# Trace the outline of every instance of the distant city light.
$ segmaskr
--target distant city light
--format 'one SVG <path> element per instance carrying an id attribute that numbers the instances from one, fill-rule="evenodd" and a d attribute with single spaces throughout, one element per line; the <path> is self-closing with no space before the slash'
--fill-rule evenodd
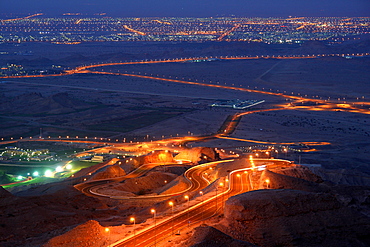
<path id="1" fill-rule="evenodd" d="M 32 175 L 35 176 L 39 176 L 39 172 L 37 171 L 35 171 L 35 173 L 34 171 Z"/>

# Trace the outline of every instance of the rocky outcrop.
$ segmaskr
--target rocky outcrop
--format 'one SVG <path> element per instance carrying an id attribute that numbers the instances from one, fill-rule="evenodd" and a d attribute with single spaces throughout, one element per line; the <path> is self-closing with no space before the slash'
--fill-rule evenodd
<path id="1" fill-rule="evenodd" d="M 144 176 L 125 180 L 121 183 L 119 183 L 113 188 L 116 190 L 121 191 L 125 191 L 134 193 L 138 195 L 142 195 L 152 193 L 153 191 L 161 188 L 169 183 L 177 177 L 176 175 L 168 173 L 155 172 L 151 172 Z"/>
<path id="2" fill-rule="evenodd" d="M 210 226 L 203 225 L 196 228 L 194 233 L 190 238 L 185 244 L 185 246 L 198 247 L 213 247 L 217 246 L 230 247 L 256 247 L 256 245 L 250 243 L 245 241 L 242 241 L 234 239 L 228 235 Z"/>
<path id="3" fill-rule="evenodd" d="M 109 239 L 109 233 L 104 231 L 106 229 L 101 226 L 97 221 L 91 220 L 85 223 L 78 226 L 67 232 L 66 233 L 51 239 L 44 245 L 44 247 L 67 246 L 78 246 L 82 247 L 97 246 L 107 246 Z"/>
<path id="4" fill-rule="evenodd" d="M 295 166 L 285 168 L 283 169 L 277 169 L 273 172 L 280 174 L 292 177 L 294 177 L 308 181 L 310 181 L 316 183 L 321 183 L 324 181 L 321 176 L 318 175 L 312 172 L 308 167 L 300 165 L 293 165 Z"/>
<path id="5" fill-rule="evenodd" d="M 370 231 L 370 218 L 367 217 L 341 204 L 334 196 L 327 193 L 317 193 L 293 190 L 260 190 L 246 193 L 231 197 L 227 200 L 225 208 L 225 220 L 223 227 L 226 233 L 237 239 L 244 240 L 262 246 L 368 246 L 370 243 L 370 238 L 368 234 Z"/>
<path id="6" fill-rule="evenodd" d="M 156 193 L 164 195 L 167 194 L 172 194 L 182 192 L 188 188 L 189 188 L 189 183 L 183 176 L 179 176 L 166 185 L 154 191 Z"/>
<path id="7" fill-rule="evenodd" d="M 172 153 L 170 151 L 164 150 L 157 150 L 145 156 L 143 156 L 144 158 L 143 164 L 154 163 L 168 164 L 174 162 Z"/>
<path id="8" fill-rule="evenodd" d="M 302 175 L 295 177 L 284 175 L 269 171 L 270 170 L 266 170 L 262 172 L 259 187 L 261 189 L 292 189 L 305 191 L 312 192 L 326 192 L 329 190 L 327 186 L 300 178 Z"/>
<path id="9" fill-rule="evenodd" d="M 0 246 L 4 247 L 17 246 L 41 246 L 46 240 L 63 233 L 71 227 L 83 223 L 88 219 L 100 219 L 109 217 L 118 214 L 117 210 L 108 208 L 106 204 L 95 198 L 86 196 L 73 188 L 69 187 L 55 193 L 42 196 L 30 197 L 20 197 L 11 195 L 1 190 L 0 209 Z"/>
<path id="10" fill-rule="evenodd" d="M 126 174 L 126 172 L 117 164 L 118 165 L 107 166 L 103 168 L 102 169 L 102 170 L 97 172 L 90 180 L 103 179 L 118 177 L 125 176 Z"/>
<path id="11" fill-rule="evenodd" d="M 188 160 L 193 163 L 197 163 L 214 161 L 219 159 L 218 155 L 213 148 L 205 147 L 196 147 L 189 149 L 185 150 L 181 150 L 181 154 L 180 152 L 176 157 L 176 159 Z"/>
<path id="12" fill-rule="evenodd" d="M 173 155 L 171 151 L 165 150 L 155 150 L 146 155 L 141 156 L 130 159 L 129 162 L 134 168 L 138 168 L 140 166 L 144 164 L 157 163 L 163 165 L 174 163 Z"/>
<path id="13" fill-rule="evenodd" d="M 315 174 L 321 177 L 324 181 L 329 181 L 334 184 L 351 185 L 370 186 L 370 176 L 367 174 L 357 170 L 343 169 L 327 169 L 319 167 L 310 167 L 309 169 Z"/>
<path id="14" fill-rule="evenodd" d="M 0 185 L 0 199 L 3 200 L 4 200 L 8 198 L 12 198 L 13 196 L 13 195 L 2 187 Z"/>

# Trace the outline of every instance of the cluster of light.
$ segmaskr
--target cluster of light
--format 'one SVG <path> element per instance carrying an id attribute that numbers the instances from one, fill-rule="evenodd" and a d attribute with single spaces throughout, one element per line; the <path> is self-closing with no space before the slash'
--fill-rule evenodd
<path id="1" fill-rule="evenodd" d="M 20 18 L 1 21 L 0 31 L 2 35 L 0 41 L 7 42 L 19 41 L 24 42 L 52 42 L 56 44 L 78 44 L 82 42 L 111 41 L 212 41 L 216 40 L 275 43 L 299 43 L 305 40 L 324 40 L 330 43 L 336 43 L 358 38 L 355 35 L 369 33 L 369 17 L 352 18 L 348 21 L 342 18 L 329 18 L 325 17 L 297 19 L 273 18 L 242 18 L 228 17 L 206 18 L 135 18 L 87 17 L 69 15 L 61 18 L 42 18 L 35 15 L 28 18 Z"/>

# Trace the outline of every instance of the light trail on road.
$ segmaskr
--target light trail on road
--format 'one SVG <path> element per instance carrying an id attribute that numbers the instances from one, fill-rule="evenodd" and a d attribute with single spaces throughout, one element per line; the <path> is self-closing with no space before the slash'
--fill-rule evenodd
<path id="1" fill-rule="evenodd" d="M 297 145 L 297 143 L 307 145 L 314 146 L 329 145 L 332 143 L 328 142 L 275 142 L 259 141 L 255 140 L 238 138 L 222 136 L 217 137 L 220 139 L 225 139 L 241 141 L 246 142 L 262 144 L 275 145 Z"/>
<path id="2" fill-rule="evenodd" d="M 139 31 L 129 27 L 130 26 L 124 25 L 123 26 L 124 28 L 131 32 L 135 33 L 139 35 L 144 36 L 146 35 L 146 33 Z"/>
<path id="3" fill-rule="evenodd" d="M 130 246 L 134 245 L 143 247 L 146 246 L 155 246 L 153 245 L 169 238 L 175 233 L 179 232 L 191 224 L 197 223 L 216 215 L 222 213 L 223 206 L 228 198 L 235 195 L 250 191 L 254 189 L 251 176 L 260 176 L 256 173 L 261 173 L 262 169 L 266 169 L 266 166 L 258 166 L 254 167 L 249 164 L 249 167 L 232 171 L 228 177 L 228 184 L 223 184 L 222 186 L 229 186 L 226 190 L 222 191 L 208 199 L 202 200 L 188 209 L 185 209 L 174 215 L 163 220 L 155 225 L 150 226 L 141 230 L 138 234 L 130 236 L 112 245 L 117 247 Z M 290 165 L 289 161 L 282 160 L 258 159 L 257 162 L 270 161 L 271 166 L 282 165 Z M 216 181 L 215 186 L 221 186 Z"/>
<path id="4" fill-rule="evenodd" d="M 17 18 L 11 19 L 0 20 L 2 22 L 9 22 L 21 20 L 27 19 L 38 16 L 43 15 L 43 13 L 36 13 L 38 14 L 34 14 L 29 16 Z"/>
<path id="5" fill-rule="evenodd" d="M 235 30 L 241 26 L 241 24 L 238 24 L 236 25 L 229 30 L 224 33 L 219 37 L 218 36 L 217 41 L 221 41 L 227 36 L 231 33 L 235 31 Z"/>

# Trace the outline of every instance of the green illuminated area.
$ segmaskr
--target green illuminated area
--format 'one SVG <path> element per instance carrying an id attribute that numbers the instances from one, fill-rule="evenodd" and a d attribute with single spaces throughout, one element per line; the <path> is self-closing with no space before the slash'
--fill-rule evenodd
<path id="1" fill-rule="evenodd" d="M 73 150 L 69 147 L 64 147 L 64 150 L 60 150 L 55 152 L 51 152 L 47 149 L 29 149 L 12 146 L 7 146 L 0 149 L 0 184 L 2 184 L 4 188 L 9 188 L 22 185 L 27 185 L 39 183 L 53 182 L 59 179 L 66 178 L 70 176 L 74 173 L 84 168 L 97 164 L 97 162 L 73 160 L 69 156 L 83 149 L 78 148 Z M 49 146 L 53 149 L 53 143 L 44 143 L 43 146 Z"/>

